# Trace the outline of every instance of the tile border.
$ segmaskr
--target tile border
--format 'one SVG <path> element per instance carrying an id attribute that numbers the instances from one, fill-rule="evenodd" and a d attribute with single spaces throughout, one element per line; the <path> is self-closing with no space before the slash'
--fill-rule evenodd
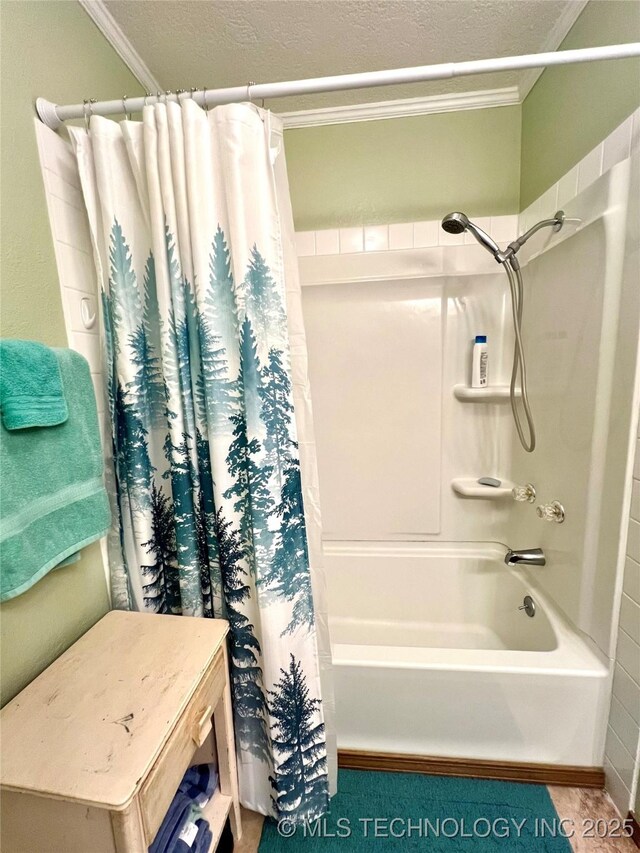
<path id="1" fill-rule="evenodd" d="M 368 226 L 355 226 L 315 231 L 296 232 L 297 257 L 307 257 L 358 253 L 367 252 L 395 251 L 471 244 L 475 242 L 470 235 L 465 235 L 463 240 L 457 235 L 449 235 L 440 228 L 440 220 L 429 220 L 425 221 Z M 505 236 L 497 240 L 507 242 L 516 236 L 518 217 L 516 213 L 508 215 L 489 217 L 480 217 L 475 220 L 482 227 Z"/>

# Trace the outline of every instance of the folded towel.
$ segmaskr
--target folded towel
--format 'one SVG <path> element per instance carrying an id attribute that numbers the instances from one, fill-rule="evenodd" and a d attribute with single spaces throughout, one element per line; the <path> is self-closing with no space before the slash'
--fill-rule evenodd
<path id="1" fill-rule="evenodd" d="M 51 426 L 63 423 L 67 420 L 68 412 L 64 394 L 58 361 L 53 350 L 38 342 L 18 340 L 0 340 L 0 407 L 3 423 L 7 430 Z"/>
<path id="2" fill-rule="evenodd" d="M 197 836 L 191 849 L 192 853 L 208 853 L 213 837 L 208 821 L 201 817 L 196 823 L 198 830 Z"/>
<path id="3" fill-rule="evenodd" d="M 2 487 L 0 491 L 0 602 L 23 593 L 60 562 L 106 533 L 110 523 L 110 510 L 102 478 L 103 462 L 94 391 L 87 362 L 81 355 L 70 350 L 54 350 L 59 367 L 69 418 L 63 423 L 45 428 L 8 430 L 0 423 L 0 468 L 2 472 Z"/>
<path id="4" fill-rule="evenodd" d="M 190 823 L 194 823 L 199 814 L 198 807 L 186 796 L 179 791 L 174 797 L 153 842 L 149 848 L 149 853 L 175 853 L 180 835 Z"/>
<path id="5" fill-rule="evenodd" d="M 174 845 L 171 849 L 166 851 L 166 853 L 208 853 L 213 836 L 208 823 L 204 818 L 199 818 L 194 820 L 190 819 L 181 831 Z"/>
<path id="6" fill-rule="evenodd" d="M 218 776 L 215 765 L 211 763 L 192 766 L 186 772 L 179 786 L 179 791 L 186 795 L 200 806 L 204 806 L 211 798 L 217 786 L 218 780 Z"/>
<path id="7" fill-rule="evenodd" d="M 188 768 L 169 807 L 162 824 L 150 848 L 148 853 L 207 853 L 213 838 L 208 821 L 201 814 L 200 807 L 205 805 L 211 798 L 217 786 L 218 775 L 214 764 L 202 764 Z"/>

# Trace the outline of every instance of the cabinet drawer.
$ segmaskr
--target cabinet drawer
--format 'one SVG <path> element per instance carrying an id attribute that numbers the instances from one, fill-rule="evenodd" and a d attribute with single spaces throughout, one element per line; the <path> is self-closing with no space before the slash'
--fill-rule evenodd
<path id="1" fill-rule="evenodd" d="M 140 790 L 139 796 L 140 808 L 146 836 L 149 845 L 155 836 L 174 796 L 178 786 L 196 751 L 211 730 L 212 724 L 212 713 L 223 692 L 227 677 L 225 669 L 223 652 L 220 650 L 201 681 L 189 703 L 176 725 Z"/>

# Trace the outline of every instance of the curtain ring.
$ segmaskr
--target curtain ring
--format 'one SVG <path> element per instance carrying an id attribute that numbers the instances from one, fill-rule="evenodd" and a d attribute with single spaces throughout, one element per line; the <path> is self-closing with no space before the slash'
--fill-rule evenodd
<path id="1" fill-rule="evenodd" d="M 143 103 L 143 108 L 147 106 L 147 100 L 150 96 L 151 98 L 151 93 L 147 91 L 144 96 Z"/>
<path id="2" fill-rule="evenodd" d="M 209 110 L 209 107 L 206 100 L 207 91 L 207 87 L 206 86 L 202 88 L 203 96 L 203 107 L 206 112 L 210 111 Z"/>
<path id="3" fill-rule="evenodd" d="M 164 95 L 164 102 L 166 106 L 168 102 L 168 96 L 172 94 L 172 91 L 170 90 L 165 90 Z"/>
<path id="4" fill-rule="evenodd" d="M 251 87 L 256 85 L 255 81 L 249 81 L 247 85 L 247 100 L 251 103 L 252 103 L 251 92 Z"/>
<path id="5" fill-rule="evenodd" d="M 96 98 L 91 98 L 87 100 L 85 98 L 83 101 L 83 108 L 85 127 L 86 131 L 89 132 L 89 120 L 93 114 L 92 109 L 92 105 L 96 103 Z"/>
<path id="6" fill-rule="evenodd" d="M 125 95 L 122 98 L 122 102 L 123 112 L 125 119 L 131 121 L 131 112 L 127 113 L 126 106 L 126 102 L 129 96 Z"/>

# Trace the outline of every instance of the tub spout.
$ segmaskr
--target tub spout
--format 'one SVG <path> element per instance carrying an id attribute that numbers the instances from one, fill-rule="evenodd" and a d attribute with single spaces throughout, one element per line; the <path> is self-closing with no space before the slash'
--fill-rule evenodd
<path id="1" fill-rule="evenodd" d="M 505 555 L 504 562 L 509 566 L 514 566 L 519 564 L 530 565 L 537 565 L 542 566 L 546 565 L 546 561 L 544 553 L 541 548 L 534 548 L 532 549 L 513 550 L 509 549 Z"/>

